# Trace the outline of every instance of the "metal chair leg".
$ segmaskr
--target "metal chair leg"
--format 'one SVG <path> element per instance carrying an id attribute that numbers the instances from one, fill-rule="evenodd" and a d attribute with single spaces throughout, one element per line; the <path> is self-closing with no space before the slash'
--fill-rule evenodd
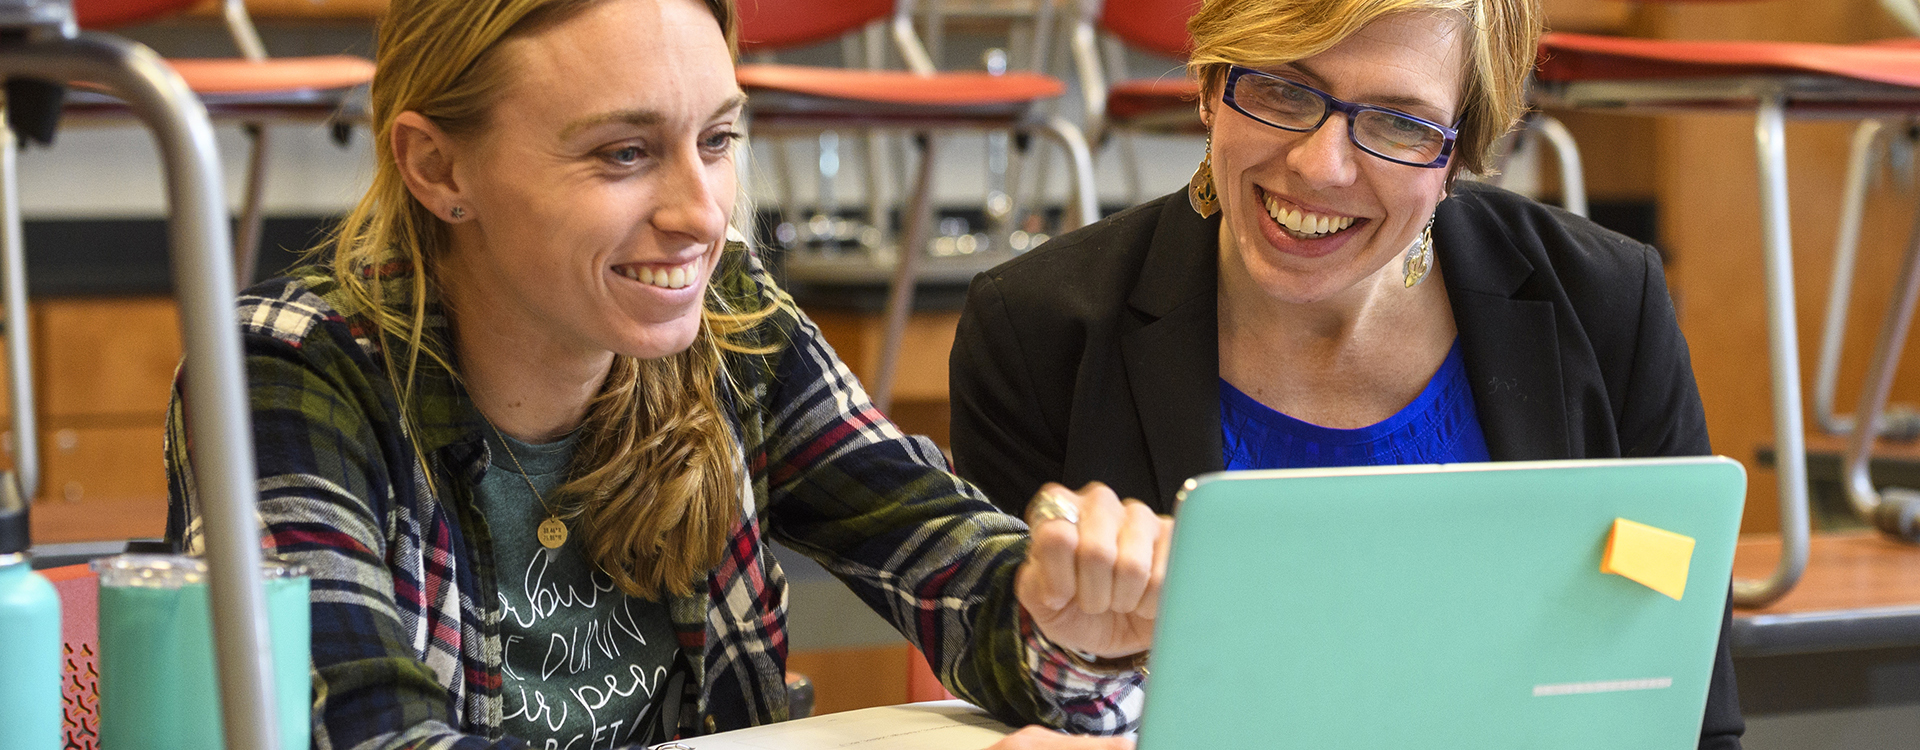
<path id="1" fill-rule="evenodd" d="M 867 224 L 884 232 L 889 223 L 888 218 L 889 203 L 883 187 L 887 178 L 888 135 L 878 130 L 869 130 L 861 140 L 866 187 Z"/>
<path id="2" fill-rule="evenodd" d="M 1836 435 L 1851 435 L 1858 420 L 1854 414 L 1836 414 L 1835 404 L 1838 378 L 1844 344 L 1866 198 L 1883 147 L 1900 143 L 1899 138 L 1909 143 L 1917 138 L 1914 124 L 1894 121 L 1867 120 L 1857 127 L 1852 141 L 1847 182 L 1842 206 L 1816 380 L 1815 417 L 1822 431 Z M 1898 436 L 1907 439 L 1920 434 L 1920 414 L 1900 411 L 1883 411 L 1875 416 L 1876 437 Z"/>
<path id="3" fill-rule="evenodd" d="M 241 215 L 234 247 L 237 286 L 243 289 L 252 285 L 257 273 L 257 260 L 262 242 L 264 218 L 264 194 L 268 162 L 269 138 L 266 126 L 261 123 L 247 123 L 244 128 L 250 142 L 250 155 Z"/>
<path id="4" fill-rule="evenodd" d="M 0 107 L 0 191 L 5 191 L 0 197 L 0 283 L 4 284 L 3 293 L 6 328 L 6 362 L 9 379 L 9 402 L 12 412 L 12 453 L 21 493 L 30 500 L 39 494 L 40 464 L 33 373 L 31 365 L 31 328 L 28 322 L 25 254 L 17 177 L 17 138 L 5 119 L 5 107 Z"/>
<path id="5" fill-rule="evenodd" d="M 1759 607 L 1777 600 L 1791 590 L 1804 572 L 1809 544 L 1809 518 L 1807 478 L 1792 267 L 1784 124 L 1784 95 L 1775 90 L 1760 97 L 1755 128 L 1765 262 L 1770 358 L 1782 552 L 1775 570 L 1766 580 L 1734 580 L 1733 601 L 1740 606 Z"/>
<path id="6" fill-rule="evenodd" d="M 1870 458 L 1883 408 L 1887 402 L 1915 308 L 1920 299 L 1920 214 L 1916 214 L 1915 224 L 1895 290 L 1895 296 L 1886 313 L 1876 345 L 1872 364 L 1866 377 L 1855 419 L 1855 427 L 1848 441 L 1845 460 L 1846 490 L 1855 511 L 1886 534 L 1909 543 L 1920 543 L 1920 492 L 1911 489 L 1889 488 L 1883 492 L 1876 490 L 1870 478 Z"/>
<path id="7" fill-rule="evenodd" d="M 1044 134 L 1062 146 L 1067 155 L 1073 181 L 1073 202 L 1059 230 L 1063 233 L 1099 219 L 1097 184 L 1094 179 L 1092 154 L 1083 133 L 1077 126 L 1057 116 L 1051 116 L 1037 121 L 1029 130 Z"/>
<path id="8" fill-rule="evenodd" d="M 1834 401 L 1849 309 L 1865 202 L 1878 148 L 1887 123 L 1877 120 L 1866 120 L 1857 125 L 1851 142 L 1849 164 L 1841 211 L 1816 380 L 1815 405 L 1816 422 L 1823 431 L 1836 435 L 1846 435 L 1852 431 L 1854 421 L 1852 416 L 1835 414 Z"/>
<path id="9" fill-rule="evenodd" d="M 1569 212 L 1582 217 L 1589 216 L 1589 206 L 1584 187 L 1584 176 L 1582 163 L 1575 138 L 1567 127 L 1555 118 L 1541 113 L 1533 121 L 1534 130 L 1554 148 L 1561 175 L 1563 207 Z"/>
<path id="10" fill-rule="evenodd" d="M 896 266 L 890 283 L 881 350 L 870 391 L 874 406 L 884 413 L 891 410 L 900 352 L 913 306 L 921 257 L 925 252 L 931 228 L 931 197 L 936 158 L 935 138 L 930 134 L 922 133 L 915 136 L 920 145 L 921 158 L 907 215 L 904 219 L 905 229 L 898 238 Z"/>

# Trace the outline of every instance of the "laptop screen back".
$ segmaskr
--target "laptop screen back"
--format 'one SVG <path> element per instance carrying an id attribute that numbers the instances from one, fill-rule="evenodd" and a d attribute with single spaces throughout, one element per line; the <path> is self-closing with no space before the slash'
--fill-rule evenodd
<path id="1" fill-rule="evenodd" d="M 1141 740 L 1142 750 L 1282 748 L 1692 748 L 1697 741 L 1726 598 L 1745 489 L 1744 469 L 1725 457 L 1298 470 L 1213 474 L 1191 481 L 1180 508 L 1152 656 Z M 1625 576 L 1600 571 L 1617 518 L 1655 529 L 1654 547 L 1685 537 L 1694 542 L 1676 571 L 1670 544 L 1639 577 L 1656 582 L 1661 571 L 1685 585 L 1679 600 Z M 1616 555 L 1641 552 L 1642 537 L 1625 537 Z"/>

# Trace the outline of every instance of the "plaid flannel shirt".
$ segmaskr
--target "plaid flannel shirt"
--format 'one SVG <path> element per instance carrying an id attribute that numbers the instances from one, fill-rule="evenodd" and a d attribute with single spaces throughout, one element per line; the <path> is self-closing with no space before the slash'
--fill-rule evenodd
<path id="1" fill-rule="evenodd" d="M 1142 698 L 1139 674 L 1102 675 L 1079 669 L 1033 627 L 1013 598 L 1013 575 L 1029 544 L 1024 524 L 995 510 L 976 489 L 950 474 L 938 449 L 924 438 L 905 436 L 882 416 L 821 336 L 741 247 L 730 247 L 712 283 L 730 297 L 783 307 L 757 334 L 785 344 L 771 356 L 728 355 L 730 418 L 746 488 L 726 556 L 694 595 L 667 601 L 689 674 L 678 727 L 684 737 L 787 719 L 785 681 L 787 584 L 767 545 L 768 534 L 819 561 L 926 653 L 949 690 L 1012 723 L 1038 722 L 1081 732 L 1116 733 L 1136 724 Z M 256 445 L 263 546 L 311 568 L 315 748 L 509 748 L 523 743 L 502 736 L 500 609 L 488 526 L 471 499 L 489 460 L 479 415 L 454 379 L 421 357 L 412 419 L 404 422 L 371 326 L 322 267 L 250 288 L 239 300 Z M 191 551 L 201 548 L 199 516 L 177 383 L 168 426 L 169 537 Z M 410 280 L 401 266 L 384 269 L 385 292 L 403 296 Z M 446 342 L 445 318 L 430 306 L 429 335 Z"/>

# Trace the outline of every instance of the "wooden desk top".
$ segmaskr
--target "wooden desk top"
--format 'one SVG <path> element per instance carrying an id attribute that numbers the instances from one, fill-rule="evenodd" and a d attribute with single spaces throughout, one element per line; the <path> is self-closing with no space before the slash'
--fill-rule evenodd
<path id="1" fill-rule="evenodd" d="M 1882 439 L 1875 442 L 1873 456 L 1901 460 L 1920 460 L 1920 441 L 1899 441 Z M 1849 438 L 1821 433 L 1812 433 L 1806 437 L 1806 449 L 1810 453 L 1844 454 Z"/>
<path id="2" fill-rule="evenodd" d="M 1807 568 L 1799 583 L 1782 600 L 1758 610 L 1736 610 L 1730 646 L 1738 657 L 1911 646 L 1920 646 L 1920 547 L 1891 541 L 1873 530 L 1816 534 L 1813 538 Z M 1743 536 L 1736 552 L 1734 576 L 1755 579 L 1769 575 L 1779 558 L 1780 548 L 1776 534 Z"/>
<path id="3" fill-rule="evenodd" d="M 1797 586 L 1776 603 L 1758 610 L 1739 610 L 1735 614 L 1784 614 L 1908 605 L 1920 606 L 1920 546 L 1908 545 L 1885 538 L 1877 530 L 1814 534 L 1806 572 Z M 1733 572 L 1736 578 L 1762 578 L 1771 573 L 1780 556 L 1779 538 L 1772 534 L 1743 535 L 1736 553 Z"/>

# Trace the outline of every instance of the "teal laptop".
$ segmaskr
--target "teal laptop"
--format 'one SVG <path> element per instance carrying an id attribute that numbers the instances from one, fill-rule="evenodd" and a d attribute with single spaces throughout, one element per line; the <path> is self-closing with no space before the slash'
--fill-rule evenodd
<path id="1" fill-rule="evenodd" d="M 1745 490 L 1745 472 L 1735 460 L 1712 458 L 1499 463 L 1218 473 L 1195 478 L 1183 490 L 1155 636 L 1140 743 L 1142 750 L 1291 748 L 1556 749 L 1617 748 L 1677 750 L 1696 747 L 1727 594 Z M 1601 572 L 1603 560 L 1632 576 Z"/>

